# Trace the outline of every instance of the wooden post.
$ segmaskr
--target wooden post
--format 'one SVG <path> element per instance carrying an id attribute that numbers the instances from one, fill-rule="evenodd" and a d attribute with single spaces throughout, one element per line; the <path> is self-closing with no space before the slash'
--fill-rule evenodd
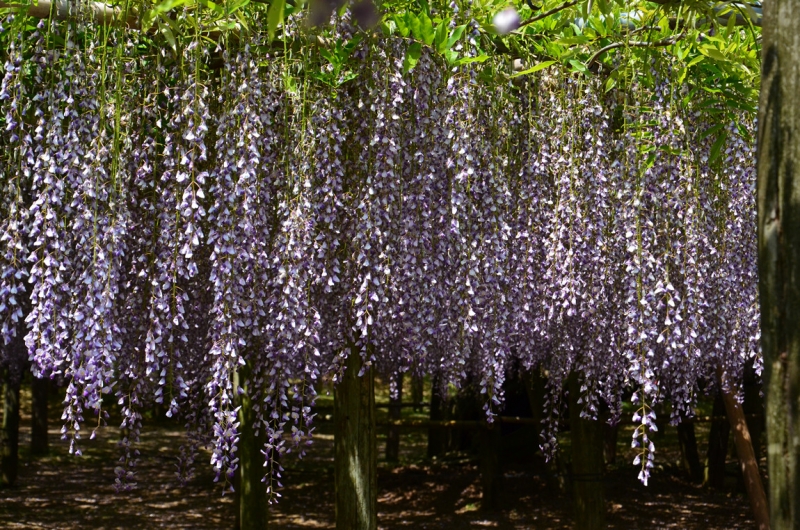
<path id="1" fill-rule="evenodd" d="M 358 351 L 354 347 L 348 355 L 342 380 L 334 388 L 335 456 L 335 517 L 337 530 L 377 530 L 377 457 L 374 394 L 374 374 L 371 368 L 365 369 L 363 376 L 358 376 L 364 364 Z"/>
<path id="2" fill-rule="evenodd" d="M 422 405 L 424 396 L 424 380 L 422 376 L 414 372 L 411 379 L 411 396 L 412 402 L 415 405 L 413 410 L 419 413 L 422 409 Z"/>
<path id="3" fill-rule="evenodd" d="M 499 509 L 501 494 L 501 482 L 502 478 L 500 456 L 501 428 L 499 420 L 490 425 L 483 425 L 479 430 L 480 449 L 480 465 L 482 496 L 481 511 L 493 512 Z"/>
<path id="4" fill-rule="evenodd" d="M 604 424 L 600 421 L 584 419 L 580 415 L 582 407 L 578 402 L 580 395 L 580 387 L 577 374 L 573 373 L 568 379 L 570 430 L 572 453 L 572 480 L 575 505 L 575 528 L 582 530 L 600 530 L 606 527 L 605 517 L 606 513 L 603 479 L 604 469 Z"/>
<path id="5" fill-rule="evenodd" d="M 709 439 L 707 453 L 704 485 L 716 489 L 723 489 L 725 477 L 725 462 L 727 457 L 730 427 L 728 423 L 718 422 L 712 422 L 709 434 Z M 725 408 L 720 391 L 715 394 L 712 417 L 722 416 L 725 412 Z"/>
<path id="6" fill-rule="evenodd" d="M 100 2 L 88 2 L 85 7 L 90 17 L 98 24 L 121 26 L 126 26 L 134 29 L 139 27 L 139 22 L 133 14 L 129 14 L 127 18 L 123 20 L 124 13 L 122 9 Z M 47 19 L 52 15 L 55 20 L 67 20 L 78 16 L 76 4 L 66 0 L 39 0 L 34 4 L 30 5 L 27 10 L 27 15 L 34 18 Z M 17 2 L 13 1 L 0 1 L 0 8 L 10 8 L 22 6 L 22 2 Z"/>
<path id="7" fill-rule="evenodd" d="M 752 445 L 746 420 L 742 408 L 735 395 L 725 388 L 727 382 L 723 371 L 719 367 L 717 371 L 725 407 L 730 424 L 746 487 L 757 525 L 759 530 L 769 530 L 769 512 L 766 497 Z"/>
<path id="8" fill-rule="evenodd" d="M 429 412 L 430 422 L 443 421 L 445 416 L 444 411 L 444 401 L 441 395 L 442 391 L 439 382 L 439 376 L 434 376 L 432 380 L 431 397 Z M 430 427 L 428 434 L 428 439 L 427 454 L 428 458 L 432 458 L 440 456 L 444 453 L 447 434 L 445 430 L 439 427 Z"/>
<path id="9" fill-rule="evenodd" d="M 617 450 L 619 423 L 611 425 L 604 421 L 603 423 L 604 443 L 604 456 L 606 464 L 613 465 L 616 463 Z"/>
<path id="10" fill-rule="evenodd" d="M 50 381 L 47 377 L 40 378 L 32 377 L 32 407 L 31 430 L 31 454 L 35 456 L 40 456 L 47 455 L 49 451 L 48 434 L 48 397 Z"/>
<path id="11" fill-rule="evenodd" d="M 261 452 L 265 439 L 263 427 L 257 436 L 253 427 L 256 417 L 251 395 L 252 389 L 249 383 L 251 375 L 249 366 L 240 366 L 234 377 L 234 387 L 242 388 L 244 392 L 239 397 L 240 408 L 239 413 L 239 443 L 238 450 L 239 466 L 236 477 L 237 526 L 238 530 L 263 530 L 267 528 L 268 520 L 268 506 L 265 484 L 261 481 L 265 473 L 264 462 L 264 457 Z"/>
<path id="12" fill-rule="evenodd" d="M 386 445 L 386 460 L 389 462 L 399 462 L 400 432 L 399 428 L 390 424 L 387 434 Z M 396 397 L 390 397 L 390 401 L 389 405 L 388 414 L 390 420 L 397 420 L 401 419 L 402 410 L 400 406 L 402 404 L 403 386 L 403 374 L 399 373 L 395 375 Z"/>
<path id="13" fill-rule="evenodd" d="M 0 456 L 0 486 L 8 487 L 16 485 L 19 466 L 19 454 L 18 450 L 19 442 L 20 386 L 21 377 L 13 367 L 6 370 L 3 385 L 3 394 L 4 398 L 2 431 L 0 435 L 0 445 L 2 445 L 2 452 Z"/>
<path id="14" fill-rule="evenodd" d="M 694 421 L 683 421 L 677 425 L 678 439 L 681 451 L 681 457 L 682 465 L 689 476 L 691 481 L 698 484 L 703 482 L 703 468 L 700 461 L 695 432 Z"/>

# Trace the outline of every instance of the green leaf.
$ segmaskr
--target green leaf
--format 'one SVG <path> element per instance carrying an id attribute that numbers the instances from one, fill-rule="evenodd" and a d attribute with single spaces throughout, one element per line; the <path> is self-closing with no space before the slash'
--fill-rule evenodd
<path id="1" fill-rule="evenodd" d="M 727 139 L 727 131 L 723 131 L 716 140 L 712 146 L 710 151 L 709 158 L 709 162 L 712 163 L 716 161 L 720 156 L 722 147 Z"/>
<path id="2" fill-rule="evenodd" d="M 467 26 L 465 25 L 461 25 L 454 28 L 450 35 L 449 39 L 447 41 L 447 49 L 451 49 L 455 44 L 462 36 Z"/>
<path id="3" fill-rule="evenodd" d="M 418 40 L 421 40 L 420 34 L 421 36 L 420 22 L 418 17 L 414 14 L 409 11 L 405 15 L 406 24 L 410 31 L 411 36 Z"/>
<path id="4" fill-rule="evenodd" d="M 152 8 L 153 9 L 148 10 L 143 14 L 141 22 L 141 31 L 144 33 L 150 28 L 155 20 L 162 14 L 168 13 L 169 11 L 186 3 L 188 0 L 164 0 Z"/>
<path id="5" fill-rule="evenodd" d="M 699 47 L 699 51 L 704 55 L 717 61 L 726 62 L 727 58 L 716 48 L 712 46 Z"/>
<path id="6" fill-rule="evenodd" d="M 698 139 L 701 140 L 706 138 L 711 135 L 716 133 L 725 127 L 725 123 L 718 123 L 708 129 L 698 136 Z"/>
<path id="7" fill-rule="evenodd" d="M 421 43 L 417 42 L 413 42 L 409 47 L 406 54 L 403 65 L 403 72 L 406 73 L 410 72 L 416 65 L 421 57 L 422 47 Z"/>
<path id="8" fill-rule="evenodd" d="M 381 30 L 385 36 L 390 37 L 394 34 L 396 30 L 399 30 L 398 26 L 395 20 L 391 19 L 389 20 L 385 20 L 381 22 Z"/>
<path id="9" fill-rule="evenodd" d="M 480 63 L 484 62 L 490 58 L 486 55 L 481 55 L 474 57 L 464 57 L 457 60 L 454 64 L 457 66 L 474 63 Z"/>
<path id="10" fill-rule="evenodd" d="M 363 39 L 363 33 L 357 33 L 353 38 L 348 41 L 345 45 L 341 47 L 342 52 L 339 55 L 342 62 L 348 58 L 352 53 L 358 45 Z M 339 45 L 339 42 L 337 42 L 337 49 Z"/>
<path id="11" fill-rule="evenodd" d="M 268 37 L 270 41 L 274 40 L 275 35 L 277 28 L 281 23 L 283 21 L 285 5 L 285 0 L 272 0 L 268 13 Z"/>
<path id="12" fill-rule="evenodd" d="M 572 65 L 573 69 L 584 74 L 589 74 L 590 72 L 586 66 L 580 61 L 574 59 L 570 59 L 568 62 Z"/>
<path id="13" fill-rule="evenodd" d="M 447 39 L 448 35 L 447 28 L 447 20 L 442 20 L 437 27 L 435 31 L 434 43 L 436 49 L 439 54 L 443 54 L 447 47 Z"/>
<path id="14" fill-rule="evenodd" d="M 692 66 L 704 60 L 706 56 L 702 55 L 697 56 L 687 63 L 686 67 L 687 69 Z"/>
<path id="15" fill-rule="evenodd" d="M 432 22 L 430 18 L 427 14 L 423 13 L 418 17 L 420 24 L 420 34 L 418 38 L 427 45 L 430 46 L 434 43 L 435 33 Z"/>
<path id="16" fill-rule="evenodd" d="M 533 73 L 544 69 L 556 63 L 556 61 L 545 61 L 525 70 L 515 73 L 509 77 L 514 78 Z"/>
<path id="17" fill-rule="evenodd" d="M 161 17 L 159 17 L 156 21 L 158 28 L 160 33 L 165 37 L 173 51 L 177 51 L 177 46 L 175 37 L 173 32 L 169 25 L 162 22 Z"/>
<path id="18" fill-rule="evenodd" d="M 556 43 L 562 45 L 586 44 L 590 42 L 590 39 L 584 35 L 577 35 L 575 36 L 567 37 L 557 40 Z"/>
<path id="19" fill-rule="evenodd" d="M 411 29 L 409 23 L 408 13 L 405 14 L 407 15 L 402 17 L 398 16 L 393 19 L 399 33 L 402 37 L 407 38 L 410 34 Z"/>

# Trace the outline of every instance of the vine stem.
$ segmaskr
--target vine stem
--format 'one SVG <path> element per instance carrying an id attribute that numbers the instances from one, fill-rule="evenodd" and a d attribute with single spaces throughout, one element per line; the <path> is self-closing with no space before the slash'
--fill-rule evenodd
<path id="1" fill-rule="evenodd" d="M 596 62 L 601 55 L 613 49 L 624 47 L 663 47 L 672 45 L 685 37 L 687 33 L 683 32 L 675 36 L 654 42 L 639 41 L 617 42 L 608 45 L 595 52 L 586 64 L 587 68 L 591 68 L 592 64 Z"/>

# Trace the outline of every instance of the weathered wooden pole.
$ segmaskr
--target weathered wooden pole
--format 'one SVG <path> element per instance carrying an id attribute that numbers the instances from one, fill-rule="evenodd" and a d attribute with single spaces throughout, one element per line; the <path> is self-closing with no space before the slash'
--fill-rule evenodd
<path id="1" fill-rule="evenodd" d="M 677 425 L 676 429 L 681 452 L 681 464 L 688 475 L 691 481 L 698 484 L 702 483 L 704 471 L 700 461 L 695 432 L 694 421 L 683 421 Z"/>
<path id="2" fill-rule="evenodd" d="M 573 373 L 568 379 L 570 432 L 572 457 L 572 481 L 574 497 L 575 527 L 581 530 L 600 530 L 606 527 L 606 511 L 603 480 L 604 470 L 604 424 L 599 421 L 581 418 L 582 407 L 578 402 L 580 395 L 580 386 L 577 374 Z"/>
<path id="3" fill-rule="evenodd" d="M 0 486 L 15 486 L 18 477 L 19 463 L 19 450 L 20 382 L 21 376 L 15 373 L 14 368 L 6 369 L 3 385 L 3 395 L 4 399 L 2 429 L 0 433 L 0 446 L 2 446 L 0 456 Z"/>
<path id="4" fill-rule="evenodd" d="M 132 13 L 125 17 L 125 13 L 120 7 L 98 2 L 86 2 L 83 7 L 95 23 L 108 25 L 125 26 L 132 28 L 138 28 L 139 22 L 136 16 Z M 39 0 L 34 4 L 29 5 L 26 12 L 27 16 L 42 19 L 46 19 L 51 16 L 57 20 L 64 20 L 76 18 L 78 14 L 78 3 L 67 0 Z M 22 2 L 8 1 L 0 1 L 0 8 L 11 8 L 24 6 Z"/>
<path id="5" fill-rule="evenodd" d="M 390 424 L 387 434 L 386 445 L 386 460 L 389 462 L 399 462 L 400 435 L 400 429 L 396 426 Z M 400 420 L 402 411 L 401 407 L 403 392 L 403 374 L 400 373 L 395 376 L 395 385 L 396 397 L 390 397 L 388 415 L 390 420 Z"/>
<path id="6" fill-rule="evenodd" d="M 42 456 L 48 454 L 49 450 L 48 433 L 48 398 L 50 382 L 49 378 L 45 377 L 41 378 L 33 377 L 31 385 L 32 393 L 31 435 L 31 454 L 35 456 Z"/>
<path id="7" fill-rule="evenodd" d="M 265 485 L 262 481 L 264 474 L 264 457 L 261 452 L 265 439 L 263 427 L 257 435 L 253 426 L 257 418 L 253 405 L 252 396 L 252 390 L 249 383 L 251 372 L 248 365 L 240 366 L 234 377 L 235 387 L 244 390 L 239 396 L 239 440 L 237 456 L 240 460 L 235 482 L 237 511 L 236 518 L 236 526 L 238 530 L 265 530 L 268 525 L 268 505 Z"/>
<path id="8" fill-rule="evenodd" d="M 723 489 L 725 478 L 725 467 L 728 450 L 730 430 L 730 425 L 726 422 L 712 422 L 709 433 L 708 444 L 706 459 L 705 474 L 703 484 L 714 489 Z M 719 389 L 715 395 L 712 412 L 712 417 L 721 417 L 725 412 L 725 406 Z"/>
<path id="9" fill-rule="evenodd" d="M 334 388 L 335 503 L 335 517 L 337 530 L 377 530 L 377 458 L 374 389 L 374 373 L 372 368 L 364 368 L 362 358 L 354 347 L 349 353 L 342 378 Z M 363 367 L 364 373 L 358 376 Z"/>
<path id="10" fill-rule="evenodd" d="M 440 384 L 439 376 L 437 375 L 432 378 L 431 393 L 431 397 L 429 409 L 429 419 L 433 423 L 445 420 L 445 412 L 444 410 L 445 402 L 442 395 L 443 391 Z M 445 452 L 445 447 L 447 439 L 447 434 L 445 430 L 437 426 L 433 426 L 429 428 L 428 437 L 427 454 L 428 458 L 432 458 L 440 456 Z"/>
<path id="11" fill-rule="evenodd" d="M 493 512 L 500 509 L 502 485 L 501 448 L 501 428 L 499 420 L 488 426 L 483 421 L 479 433 L 479 464 L 481 479 L 482 498 L 480 507 L 482 511 Z"/>
<path id="12" fill-rule="evenodd" d="M 762 58 L 762 80 L 759 104 L 757 157 L 758 165 L 758 227 L 759 295 L 761 310 L 761 340 L 764 359 L 764 384 L 769 484 L 770 521 L 773 530 L 800 529 L 800 324 L 800 198 L 800 24 L 800 4 L 794 0 L 771 0 L 764 3 Z"/>

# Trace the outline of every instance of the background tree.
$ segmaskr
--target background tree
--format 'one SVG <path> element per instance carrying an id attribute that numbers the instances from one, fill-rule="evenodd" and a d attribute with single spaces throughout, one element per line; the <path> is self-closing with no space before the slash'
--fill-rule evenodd
<path id="1" fill-rule="evenodd" d="M 800 182 L 795 165 L 800 161 L 800 108 L 797 100 L 800 93 L 800 43 L 797 38 L 797 29 L 800 25 L 800 11 L 796 3 L 778 0 L 767 3 L 764 16 L 763 69 L 759 106 L 758 183 L 759 286 L 761 304 L 768 461 L 771 522 L 774 529 L 797 528 L 800 522 L 800 440 L 795 433 L 800 417 L 800 337 L 796 323 L 800 315 L 800 293 L 798 289 L 800 266 L 799 214 L 798 193 Z"/>

